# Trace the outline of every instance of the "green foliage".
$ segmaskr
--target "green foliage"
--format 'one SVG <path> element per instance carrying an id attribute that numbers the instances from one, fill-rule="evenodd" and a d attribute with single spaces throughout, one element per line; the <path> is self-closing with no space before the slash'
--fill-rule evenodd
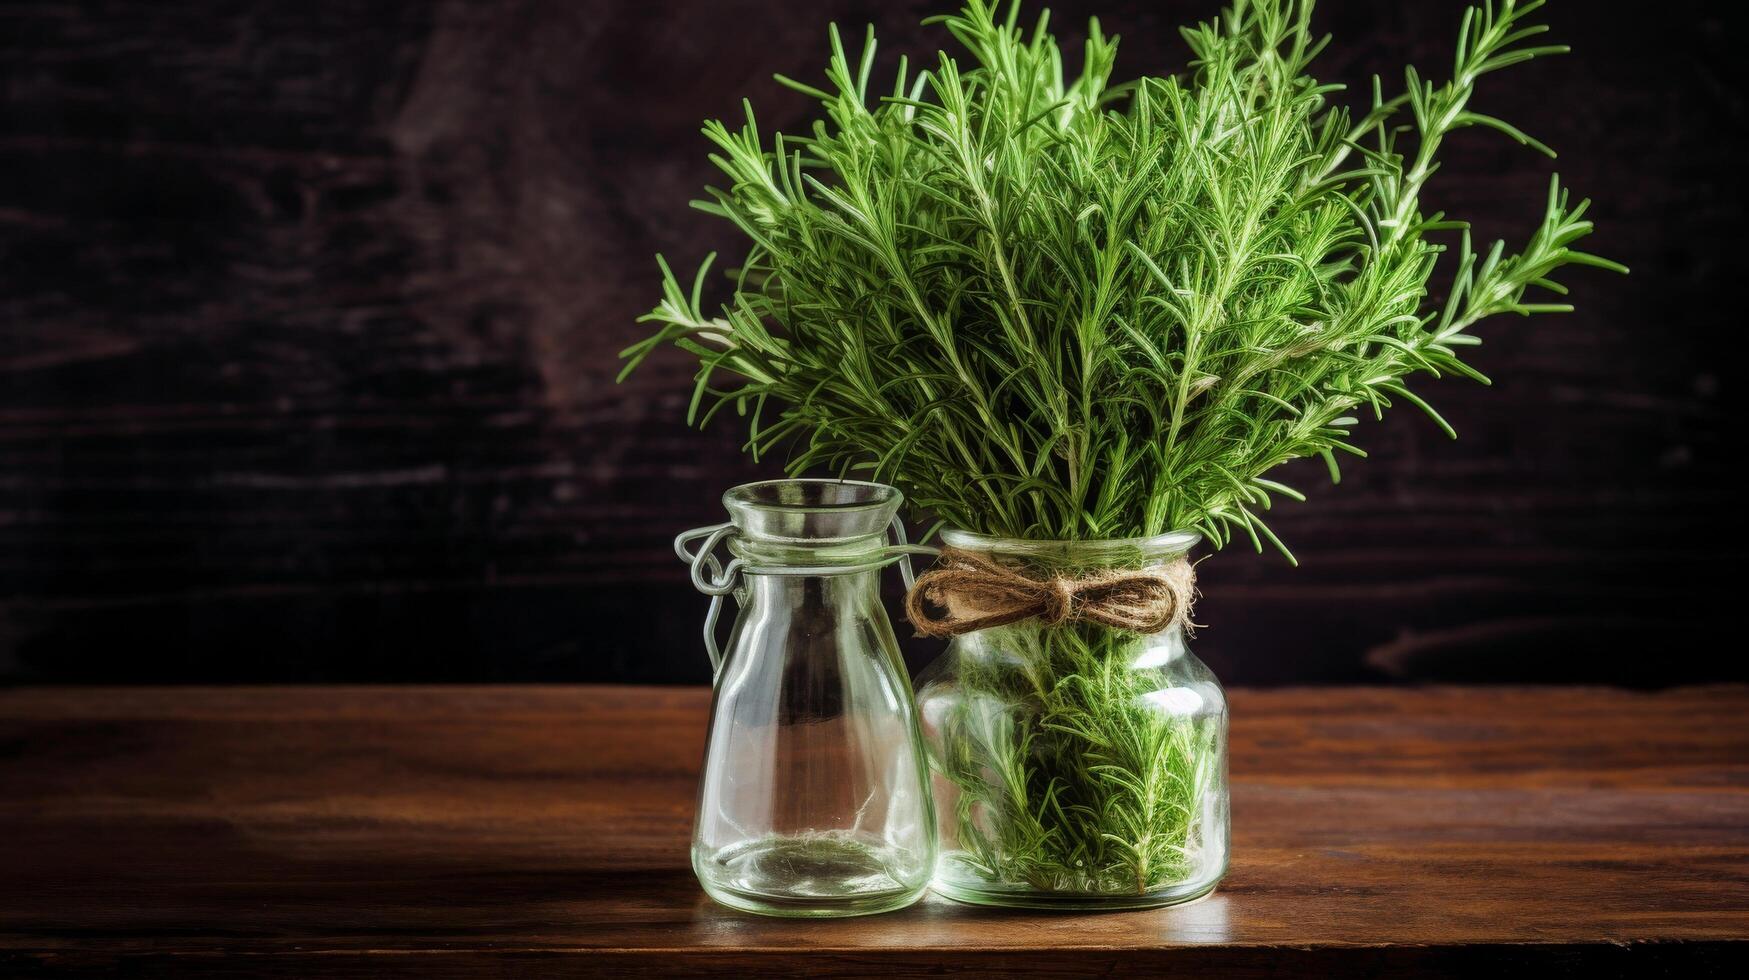
<path id="1" fill-rule="evenodd" d="M 1175 684 L 1162 670 L 1136 667 L 1137 656 L 1159 642 L 1087 623 L 1045 628 L 1030 620 L 961 639 L 952 659 L 953 682 L 942 686 L 926 678 L 919 698 L 938 719 L 930 740 L 932 769 L 952 785 L 952 836 L 943 842 L 949 875 L 1008 889 L 1111 895 L 1141 895 L 1196 879 L 1213 879 L 1225 854 L 1224 718 L 1216 712 L 1180 718 L 1149 698 Z"/>
<path id="2" fill-rule="evenodd" d="M 762 136 L 748 104 L 744 126 L 706 125 L 727 185 L 694 206 L 733 222 L 752 243 L 734 274 L 734 296 L 713 316 L 700 307 L 708 258 L 688 290 L 662 261 L 664 300 L 644 319 L 660 327 L 626 352 L 628 367 L 670 342 L 700 360 L 692 417 L 701 423 L 726 404 L 750 416 L 753 453 L 788 446 L 790 471 L 821 469 L 893 483 L 947 524 L 990 534 L 1063 539 L 1114 538 L 1196 528 L 1218 546 L 1235 533 L 1276 541 L 1259 516 L 1275 495 L 1300 496 L 1264 475 L 1287 460 L 1321 454 L 1337 479 L 1337 453 L 1365 455 L 1348 441 L 1357 413 L 1409 401 L 1449 428 L 1406 383 L 1411 374 L 1481 376 L 1458 358 L 1472 325 L 1493 314 L 1568 311 L 1568 305 L 1527 300 L 1529 287 L 1565 293 L 1550 276 L 1568 264 L 1622 267 L 1570 247 L 1592 227 L 1555 181 L 1540 225 L 1517 255 L 1496 244 L 1479 260 L 1461 223 L 1425 210 L 1421 198 L 1446 135 L 1479 124 L 1549 153 L 1511 125 L 1468 107 L 1480 76 L 1562 48 L 1527 44 L 1545 29 L 1524 20 L 1540 3 L 1492 2 L 1465 15 L 1450 80 L 1435 84 L 1408 68 L 1404 94 L 1388 97 L 1375 78 L 1370 107 L 1355 117 L 1307 72 L 1324 43 L 1310 32 L 1311 0 L 1238 0 L 1216 21 L 1183 31 L 1195 57 L 1184 76 L 1112 81 L 1117 41 L 1092 23 L 1079 77 L 1070 80 L 1044 15 L 1030 32 L 979 0 L 937 19 L 968 53 L 912 75 L 904 61 L 885 95 L 872 89 L 873 33 L 853 59 L 834 28 L 825 88 L 779 79 L 821 101 L 825 115 L 806 136 Z M 1454 284 L 1442 304 L 1427 289 L 1448 232 L 1459 238 Z"/>

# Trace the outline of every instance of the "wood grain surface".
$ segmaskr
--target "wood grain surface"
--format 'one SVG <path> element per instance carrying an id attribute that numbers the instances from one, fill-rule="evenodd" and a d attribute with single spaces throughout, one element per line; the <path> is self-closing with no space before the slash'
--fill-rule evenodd
<path id="1" fill-rule="evenodd" d="M 708 693 L 694 688 L 12 689 L 0 698 L 0 974 L 574 976 L 712 973 L 752 976 L 1078 975 L 1208 969 L 1218 975 L 1372 976 L 1528 967 L 1557 975 L 1706 975 L 1733 967 L 1749 943 L 1749 687 L 1690 688 L 1655 694 L 1568 688 L 1240 690 L 1233 693 L 1233 868 L 1215 896 L 1184 908 L 1073 916 L 977 909 L 934 898 L 903 912 L 855 920 L 800 922 L 758 918 L 715 907 L 696 887 L 686 855 Z"/>
<path id="2" fill-rule="evenodd" d="M 768 129 L 805 130 L 812 108 L 769 76 L 820 77 L 828 22 L 879 28 L 883 77 L 901 52 L 931 62 L 944 35 L 918 23 L 953 0 L 710 0 L 171 0 L 0 4 L 0 679 L 79 681 L 706 680 L 695 637 L 702 609 L 667 547 L 676 531 L 724 519 L 716 498 L 731 483 L 774 472 L 744 460 L 732 419 L 699 434 L 683 424 L 690 369 L 668 356 L 616 387 L 617 352 L 642 334 L 634 319 L 657 299 L 656 251 L 685 266 L 736 243 L 720 223 L 685 206 L 713 178 L 699 122 L 736 115 L 745 94 Z M 1317 463 L 1282 475 L 1312 497 L 1270 517 L 1303 566 L 1235 547 L 1203 567 L 1202 655 L 1231 683 L 1274 684 L 1412 678 L 1611 681 L 1647 685 L 1749 677 L 1742 658 L 1724 656 L 1741 507 L 1731 483 L 1745 425 L 1740 325 L 1745 21 L 1744 4 L 1672 0 L 1630 17 L 1582 1 L 1550 4 L 1551 37 L 1575 52 L 1486 77 L 1476 103 L 1561 150 L 1552 163 L 1481 127 L 1454 136 L 1427 196 L 1488 239 L 1529 234 L 1552 170 L 1595 203 L 1596 250 L 1633 266 L 1631 277 L 1576 271 L 1573 316 L 1486 323 L 1475 363 L 1497 383 L 1429 382 L 1419 388 L 1461 432 L 1455 444 L 1411 410 L 1362 426 L 1356 441 L 1372 454 L 1331 488 Z M 1316 18 L 1336 38 L 1317 69 L 1363 98 L 1373 72 L 1396 88 L 1406 61 L 1443 77 L 1463 0 L 1332 0 Z M 1120 73 L 1179 71 L 1188 57 L 1176 27 L 1214 15 L 1222 0 L 1067 0 L 1050 4 L 1073 59 L 1088 14 L 1121 35 Z"/>

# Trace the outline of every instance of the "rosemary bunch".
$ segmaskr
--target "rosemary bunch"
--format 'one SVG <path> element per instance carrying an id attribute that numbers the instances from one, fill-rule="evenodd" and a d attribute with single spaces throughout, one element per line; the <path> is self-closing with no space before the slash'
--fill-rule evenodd
<path id="1" fill-rule="evenodd" d="M 750 417 L 752 453 L 787 447 L 791 472 L 820 469 L 893 483 L 944 523 L 989 534 L 1062 539 L 1116 538 L 1195 528 L 1218 547 L 1236 533 L 1281 545 L 1259 516 L 1276 495 L 1301 496 L 1265 474 L 1288 460 L 1320 454 L 1338 479 L 1337 454 L 1365 455 L 1348 441 L 1358 413 L 1408 401 L 1451 429 L 1407 384 L 1413 374 L 1481 376 L 1458 358 L 1474 324 L 1494 314 L 1567 311 L 1566 304 L 1527 299 L 1529 288 L 1565 293 L 1552 276 L 1565 265 L 1621 266 L 1571 248 L 1592 226 L 1555 181 L 1539 224 L 1519 251 L 1473 252 L 1464 225 L 1422 204 L 1446 135 L 1479 124 L 1547 153 L 1547 147 L 1469 104 L 1480 76 L 1562 48 L 1531 43 L 1545 28 L 1525 20 L 1541 3 L 1494 0 L 1465 14 L 1449 79 L 1435 82 L 1408 68 L 1400 95 L 1374 81 L 1369 107 L 1353 114 L 1308 72 L 1327 40 L 1311 33 L 1312 0 L 1237 0 L 1218 20 L 1183 31 L 1195 57 L 1184 74 L 1113 81 L 1117 39 L 1091 24 L 1079 75 L 1071 79 L 1043 14 L 1029 31 L 982 0 L 970 0 L 959 14 L 934 18 L 965 50 L 914 74 L 903 59 L 891 85 L 873 88 L 874 35 L 853 58 L 834 28 L 824 87 L 778 79 L 820 101 L 824 115 L 807 134 L 763 136 L 748 104 L 743 125 L 706 124 L 725 183 L 694 205 L 734 223 L 750 241 L 727 303 L 707 313 L 700 299 L 711 258 L 685 286 L 660 258 L 665 298 L 644 319 L 658 328 L 625 352 L 628 371 L 657 348 L 673 343 L 700 361 L 691 417 L 701 423 L 728 404 Z M 1441 303 L 1427 286 L 1446 247 L 1436 237 L 1456 237 L 1455 280 Z"/>
<path id="2" fill-rule="evenodd" d="M 1094 894 L 1142 894 L 1221 870 L 1208 865 L 1224 861 L 1224 717 L 1215 713 L 1180 718 L 1149 701 L 1162 686 L 1160 671 L 1135 669 L 1133 662 L 1148 642 L 1103 627 L 1078 624 L 1049 629 L 1027 622 L 989 630 L 966 640 L 953 664 L 953 678 L 923 678 L 921 700 L 939 706 L 931 740 L 932 768 L 955 789 L 943 802 L 951 806 L 952 831 L 946 855 L 952 874 L 1034 891 Z M 1184 681 L 1182 668 L 1170 679 Z"/>

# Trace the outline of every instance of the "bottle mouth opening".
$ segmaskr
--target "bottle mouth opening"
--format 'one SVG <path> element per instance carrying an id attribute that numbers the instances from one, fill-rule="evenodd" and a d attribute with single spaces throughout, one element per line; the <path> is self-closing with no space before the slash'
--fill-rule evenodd
<path id="1" fill-rule="evenodd" d="M 818 512 L 843 513 L 860 510 L 876 510 L 896 506 L 903 498 L 899 490 L 887 485 L 863 481 L 820 479 L 787 479 L 754 482 L 733 487 L 724 494 L 723 503 L 732 510 L 737 506 Z"/>
<path id="2" fill-rule="evenodd" d="M 902 492 L 888 485 L 863 481 L 819 479 L 765 480 L 734 487 L 724 494 L 723 501 L 744 540 L 815 545 L 855 542 L 859 548 L 878 546 L 903 500 Z"/>

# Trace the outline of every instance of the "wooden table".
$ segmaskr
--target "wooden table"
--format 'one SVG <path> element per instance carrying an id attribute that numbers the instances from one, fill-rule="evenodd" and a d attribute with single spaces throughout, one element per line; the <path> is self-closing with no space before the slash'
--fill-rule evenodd
<path id="1" fill-rule="evenodd" d="M 1176 909 L 1086 916 L 980 910 L 933 898 L 903 913 L 818 923 L 763 919 L 716 908 L 698 890 L 687 864 L 687 843 L 708 693 L 693 689 L 527 687 L 0 690 L 0 976 L 69 972 L 210 975 L 575 976 L 718 972 L 751 977 L 1206 971 L 1212 975 L 1450 973 L 1519 965 L 1578 975 L 1653 969 L 1678 976 L 1733 970 L 1749 936 L 1749 687 L 1703 688 L 1648 694 L 1583 689 L 1468 688 L 1239 691 L 1232 694 L 1234 859 L 1231 874 L 1212 898 Z"/>

